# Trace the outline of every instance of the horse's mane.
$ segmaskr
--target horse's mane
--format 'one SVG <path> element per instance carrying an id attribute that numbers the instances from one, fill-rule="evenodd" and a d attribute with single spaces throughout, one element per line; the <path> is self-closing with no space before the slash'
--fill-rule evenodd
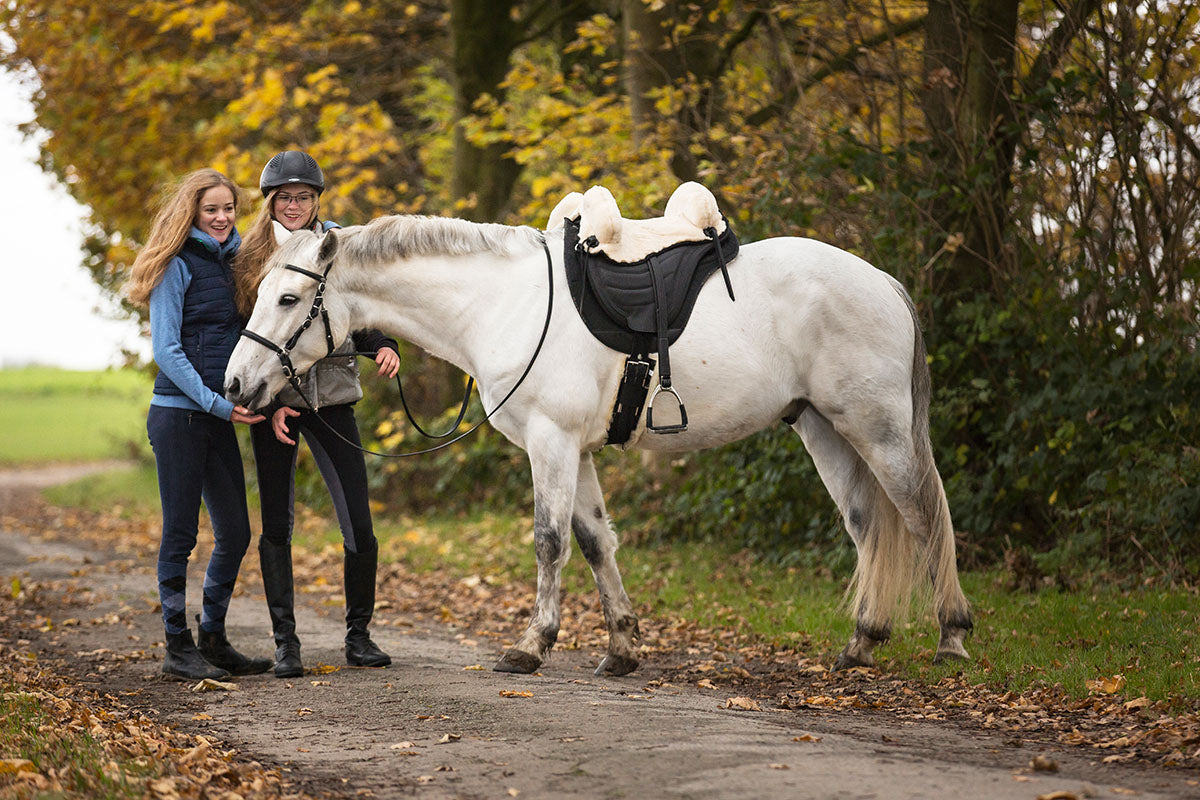
<path id="1" fill-rule="evenodd" d="M 339 231 L 341 256 L 356 262 L 375 263 L 414 256 L 463 255 L 484 252 L 508 255 L 541 245 L 541 233 L 529 227 L 515 227 L 489 223 L 477 223 L 451 218 L 410 215 L 397 215 L 375 219 L 364 226 L 356 226 Z"/>

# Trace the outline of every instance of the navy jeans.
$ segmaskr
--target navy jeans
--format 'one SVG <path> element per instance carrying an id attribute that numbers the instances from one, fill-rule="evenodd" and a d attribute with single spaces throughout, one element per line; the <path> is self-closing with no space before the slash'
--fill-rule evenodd
<path id="1" fill-rule="evenodd" d="M 320 408 L 317 413 L 300 408 L 300 416 L 288 418 L 290 439 L 298 441 L 298 434 L 303 434 L 331 496 L 344 541 L 344 548 L 353 553 L 369 553 L 376 548 L 368 496 L 367 475 L 363 454 L 353 446 L 339 439 L 321 420 L 355 444 L 361 444 L 352 404 L 340 404 Z M 281 443 L 275 437 L 269 419 L 250 427 L 258 480 L 262 518 L 262 538 L 272 544 L 282 546 L 290 543 L 294 519 L 294 479 L 298 446 Z"/>
<path id="2" fill-rule="evenodd" d="M 155 455 L 163 516 L 162 533 L 157 568 L 164 626 L 168 634 L 181 633 L 188 629 L 186 609 L 186 576 L 188 560 L 196 544 L 201 499 L 208 511 L 214 533 L 214 548 L 204 576 L 201 628 L 210 632 L 223 632 L 226 613 L 240 567 L 251 538 L 242 465 L 233 423 L 204 412 L 150 405 L 146 428 Z"/>

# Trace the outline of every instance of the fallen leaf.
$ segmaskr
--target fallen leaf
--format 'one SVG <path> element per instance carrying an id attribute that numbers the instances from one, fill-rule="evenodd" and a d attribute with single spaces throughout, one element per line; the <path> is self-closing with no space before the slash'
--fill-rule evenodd
<path id="1" fill-rule="evenodd" d="M 512 797 L 517 797 L 520 793 L 519 789 L 511 788 L 507 788 L 507 794 Z"/>
<path id="2" fill-rule="evenodd" d="M 192 687 L 191 691 L 196 692 L 219 691 L 238 691 L 239 687 L 234 683 L 205 678 Z"/>
<path id="3" fill-rule="evenodd" d="M 530 691 L 500 690 L 498 695 L 502 697 L 519 698 L 529 698 L 533 697 L 533 693 Z"/>
<path id="4" fill-rule="evenodd" d="M 319 686 L 330 686 L 332 682 L 321 680 L 315 680 L 310 682 L 313 687 Z"/>
<path id="5" fill-rule="evenodd" d="M 723 708 L 727 708 L 754 711 L 762 711 L 760 705 L 754 700 L 748 697 L 739 697 L 728 698 Z"/>
<path id="6" fill-rule="evenodd" d="M 164 796 L 177 795 L 174 778 L 167 777 L 148 781 L 146 785 L 151 791 L 157 795 Z"/>
<path id="7" fill-rule="evenodd" d="M 416 746 L 414 742 L 408 741 L 404 741 L 391 745 L 390 748 L 395 750 L 400 749 L 408 749 L 412 748 Z"/>
<path id="8" fill-rule="evenodd" d="M 483 665 L 477 664 L 467 666 L 463 667 L 463 671 L 484 671 L 487 669 Z"/>
<path id="9" fill-rule="evenodd" d="M 12 774 L 24 772 L 36 772 L 36 768 L 33 762 L 25 759 L 14 758 L 0 760 L 0 775 L 5 774 Z"/>
<path id="10" fill-rule="evenodd" d="M 806 733 L 799 736 L 793 737 L 791 741 L 798 742 L 816 742 L 821 741 L 821 737 Z"/>
<path id="11" fill-rule="evenodd" d="M 195 721 L 208 721 L 213 719 L 213 717 L 206 713 L 201 712 L 196 714 L 191 718 Z"/>
<path id="12" fill-rule="evenodd" d="M 791 769 L 789 765 L 777 763 L 772 763 L 768 765 L 770 769 L 781 770 L 786 770 Z"/>
<path id="13" fill-rule="evenodd" d="M 457 741 L 461 739 L 461 734 L 447 733 L 435 744 L 442 744 L 451 743 Z"/>
<path id="14" fill-rule="evenodd" d="M 715 684 L 713 684 L 711 680 L 707 679 L 702 679 L 697 682 L 697 687 L 705 689 L 716 690 L 717 688 Z"/>
<path id="15" fill-rule="evenodd" d="M 1085 680 L 1085 685 L 1088 691 L 1105 694 L 1115 694 L 1125 687 L 1126 683 L 1125 677 L 1120 674 L 1109 677 Z"/>
<path id="16" fill-rule="evenodd" d="M 1078 796 L 1072 792 L 1064 790 L 1060 790 L 1049 793 L 1040 795 L 1037 796 L 1036 800 L 1079 800 Z"/>
<path id="17" fill-rule="evenodd" d="M 204 742 L 194 747 L 184 754 L 180 759 L 180 763 L 187 764 L 197 762 L 202 760 L 210 754 L 212 750 L 211 746 L 207 742 Z"/>
<path id="18" fill-rule="evenodd" d="M 1056 761 L 1045 755 L 1039 754 L 1031 759 L 1029 765 L 1034 771 L 1043 772 L 1056 772 L 1060 769 Z"/>
<path id="19" fill-rule="evenodd" d="M 310 715 L 314 713 L 311 709 L 306 707 L 301 708 L 296 710 L 297 716 L 305 716 Z"/>

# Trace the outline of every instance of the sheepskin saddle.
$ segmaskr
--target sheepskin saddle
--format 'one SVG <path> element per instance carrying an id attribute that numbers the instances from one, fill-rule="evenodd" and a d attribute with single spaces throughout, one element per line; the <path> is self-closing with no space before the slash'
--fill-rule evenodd
<path id="1" fill-rule="evenodd" d="M 573 302 L 591 333 L 608 347 L 630 355 L 609 434 L 609 443 L 623 443 L 639 417 L 647 389 L 643 386 L 640 399 L 626 391 L 630 383 L 644 380 L 646 387 L 654 364 L 652 353 L 660 360 L 658 392 L 666 389 L 679 401 L 680 424 L 655 427 L 648 411 L 646 428 L 659 434 L 686 431 L 686 410 L 671 386 L 669 347 L 684 331 L 702 286 L 714 272 L 721 269 L 730 300 L 735 298 L 726 266 L 738 253 L 738 240 L 719 211 L 713 193 L 696 182 L 683 183 L 672 193 L 662 217 L 640 220 L 623 218 L 610 191 L 597 185 L 581 195 L 575 191 L 560 201 L 549 217 L 547 231 L 563 228 L 565 269 Z"/>

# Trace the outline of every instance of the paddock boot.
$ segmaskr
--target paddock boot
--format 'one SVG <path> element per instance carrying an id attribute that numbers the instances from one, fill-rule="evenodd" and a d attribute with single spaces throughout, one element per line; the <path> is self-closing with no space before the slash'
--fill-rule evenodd
<path id="1" fill-rule="evenodd" d="M 347 609 L 346 613 L 347 633 L 345 639 L 346 662 L 352 666 L 383 667 L 391 665 L 391 658 L 370 639 L 368 627 L 374 611 L 378 546 L 368 552 L 356 553 L 346 550 L 344 554 L 344 583 Z"/>
<path id="2" fill-rule="evenodd" d="M 230 674 L 240 676 L 258 674 L 266 671 L 272 667 L 272 660 L 265 658 L 253 658 L 245 656 L 232 647 L 227 639 L 224 631 L 216 632 L 208 632 L 198 627 L 198 648 L 200 653 L 209 663 L 226 671 Z"/>
<path id="3" fill-rule="evenodd" d="M 278 545 L 260 538 L 259 549 L 260 563 L 264 588 L 276 647 L 274 673 L 277 678 L 299 678 L 303 673 L 299 641 L 295 631 L 293 570 L 290 544 Z"/>
<path id="4" fill-rule="evenodd" d="M 166 655 L 161 670 L 164 675 L 185 680 L 201 680 L 206 678 L 219 680 L 231 677 L 229 672 L 208 662 L 196 647 L 190 629 L 177 634 L 166 633 Z"/>

